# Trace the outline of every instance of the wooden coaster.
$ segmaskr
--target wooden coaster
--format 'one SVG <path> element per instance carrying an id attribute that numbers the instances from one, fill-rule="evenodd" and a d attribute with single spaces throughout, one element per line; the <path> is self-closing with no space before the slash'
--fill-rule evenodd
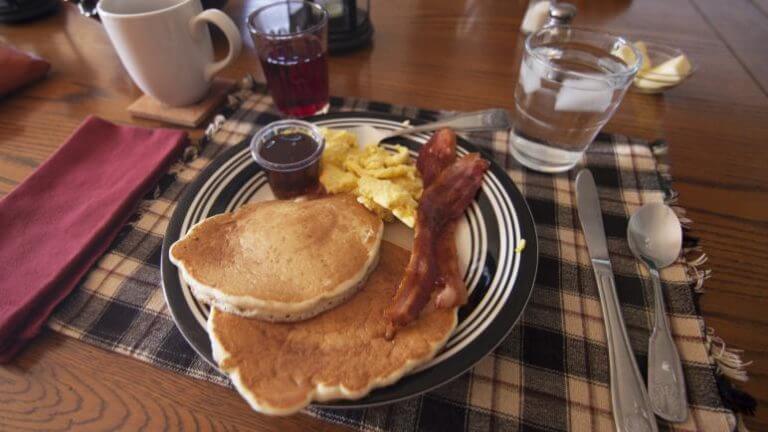
<path id="1" fill-rule="evenodd" d="M 135 101 L 128 107 L 128 111 L 134 116 L 161 121 L 173 124 L 190 127 L 195 127 L 201 124 L 221 103 L 234 86 L 235 81 L 223 78 L 214 78 L 208 94 L 204 99 L 193 105 L 182 107 L 170 107 L 165 105 L 148 95 L 143 95 Z"/>

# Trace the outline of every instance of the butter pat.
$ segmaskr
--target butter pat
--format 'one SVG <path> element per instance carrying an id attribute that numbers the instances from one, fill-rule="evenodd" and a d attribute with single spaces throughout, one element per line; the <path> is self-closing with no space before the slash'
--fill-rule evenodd
<path id="1" fill-rule="evenodd" d="M 642 74 L 642 78 L 646 78 L 654 80 L 672 83 L 676 83 L 689 74 L 692 68 L 689 61 L 685 55 L 680 55 L 667 61 L 658 66 L 654 67 Z"/>
<path id="2" fill-rule="evenodd" d="M 632 44 L 641 56 L 641 60 L 638 75 L 651 69 L 651 61 L 648 53 L 646 43 L 639 41 Z M 628 65 L 634 64 L 637 60 L 635 53 L 632 48 L 624 44 L 622 47 L 613 51 L 612 54 L 619 58 Z"/>
<path id="3" fill-rule="evenodd" d="M 636 56 L 632 48 L 626 45 L 622 45 L 621 48 L 617 49 L 612 52 L 613 55 L 621 59 L 624 63 L 628 65 L 632 65 L 636 60 Z M 643 62 L 646 60 L 643 58 Z M 641 63 L 641 69 L 643 64 Z"/>
<path id="4" fill-rule="evenodd" d="M 638 41 L 633 44 L 635 48 L 639 51 L 642 57 L 640 68 L 638 73 L 643 73 L 651 69 L 652 66 L 649 54 L 647 49 L 647 45 L 642 41 Z"/>
<path id="5" fill-rule="evenodd" d="M 637 76 L 634 81 L 634 85 L 639 88 L 645 90 L 661 90 L 679 83 L 691 72 L 692 67 L 689 61 L 685 55 L 680 55 L 665 62 Z"/>

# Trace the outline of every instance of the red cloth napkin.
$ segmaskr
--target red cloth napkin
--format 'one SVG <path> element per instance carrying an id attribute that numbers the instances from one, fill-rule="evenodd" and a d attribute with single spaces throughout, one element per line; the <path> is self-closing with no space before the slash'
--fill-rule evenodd
<path id="1" fill-rule="evenodd" d="M 46 161 L 28 178 L 0 202 L 0 363 L 9 361 L 25 344 L 37 334 L 56 305 L 66 297 L 101 255 L 134 212 L 140 200 L 159 179 L 178 156 L 185 141 L 185 132 L 167 129 L 149 129 L 116 125 L 92 116 L 85 121 L 59 150 Z"/>

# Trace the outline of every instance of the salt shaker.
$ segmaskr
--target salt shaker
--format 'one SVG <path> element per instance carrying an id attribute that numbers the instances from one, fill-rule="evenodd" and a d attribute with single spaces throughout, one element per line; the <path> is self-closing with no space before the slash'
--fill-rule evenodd
<path id="1" fill-rule="evenodd" d="M 549 18 L 547 22 L 544 26 L 545 27 L 561 25 L 570 25 L 577 12 L 577 8 L 574 4 L 563 2 L 554 2 L 549 8 Z"/>
<path id="2" fill-rule="evenodd" d="M 527 34 L 533 33 L 541 28 L 554 25 L 569 25 L 575 15 L 577 10 L 576 6 L 570 3 L 560 2 L 555 1 L 551 2 L 546 0 L 542 1 L 532 0 L 527 10 L 520 29 L 522 33 Z"/>

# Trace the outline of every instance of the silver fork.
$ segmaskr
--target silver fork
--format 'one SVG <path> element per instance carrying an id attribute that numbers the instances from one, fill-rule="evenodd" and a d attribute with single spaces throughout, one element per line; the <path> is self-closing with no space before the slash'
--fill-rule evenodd
<path id="1" fill-rule="evenodd" d="M 457 131 L 478 131 L 501 130 L 509 129 L 512 125 L 507 111 L 503 109 L 490 109 L 480 111 L 465 113 L 454 116 L 434 122 L 416 126 L 406 127 L 402 129 L 394 131 L 384 131 L 367 125 L 356 127 L 349 130 L 357 137 L 357 141 L 360 145 L 377 144 L 388 138 L 422 132 L 432 131 L 443 128 L 451 128 Z"/>

